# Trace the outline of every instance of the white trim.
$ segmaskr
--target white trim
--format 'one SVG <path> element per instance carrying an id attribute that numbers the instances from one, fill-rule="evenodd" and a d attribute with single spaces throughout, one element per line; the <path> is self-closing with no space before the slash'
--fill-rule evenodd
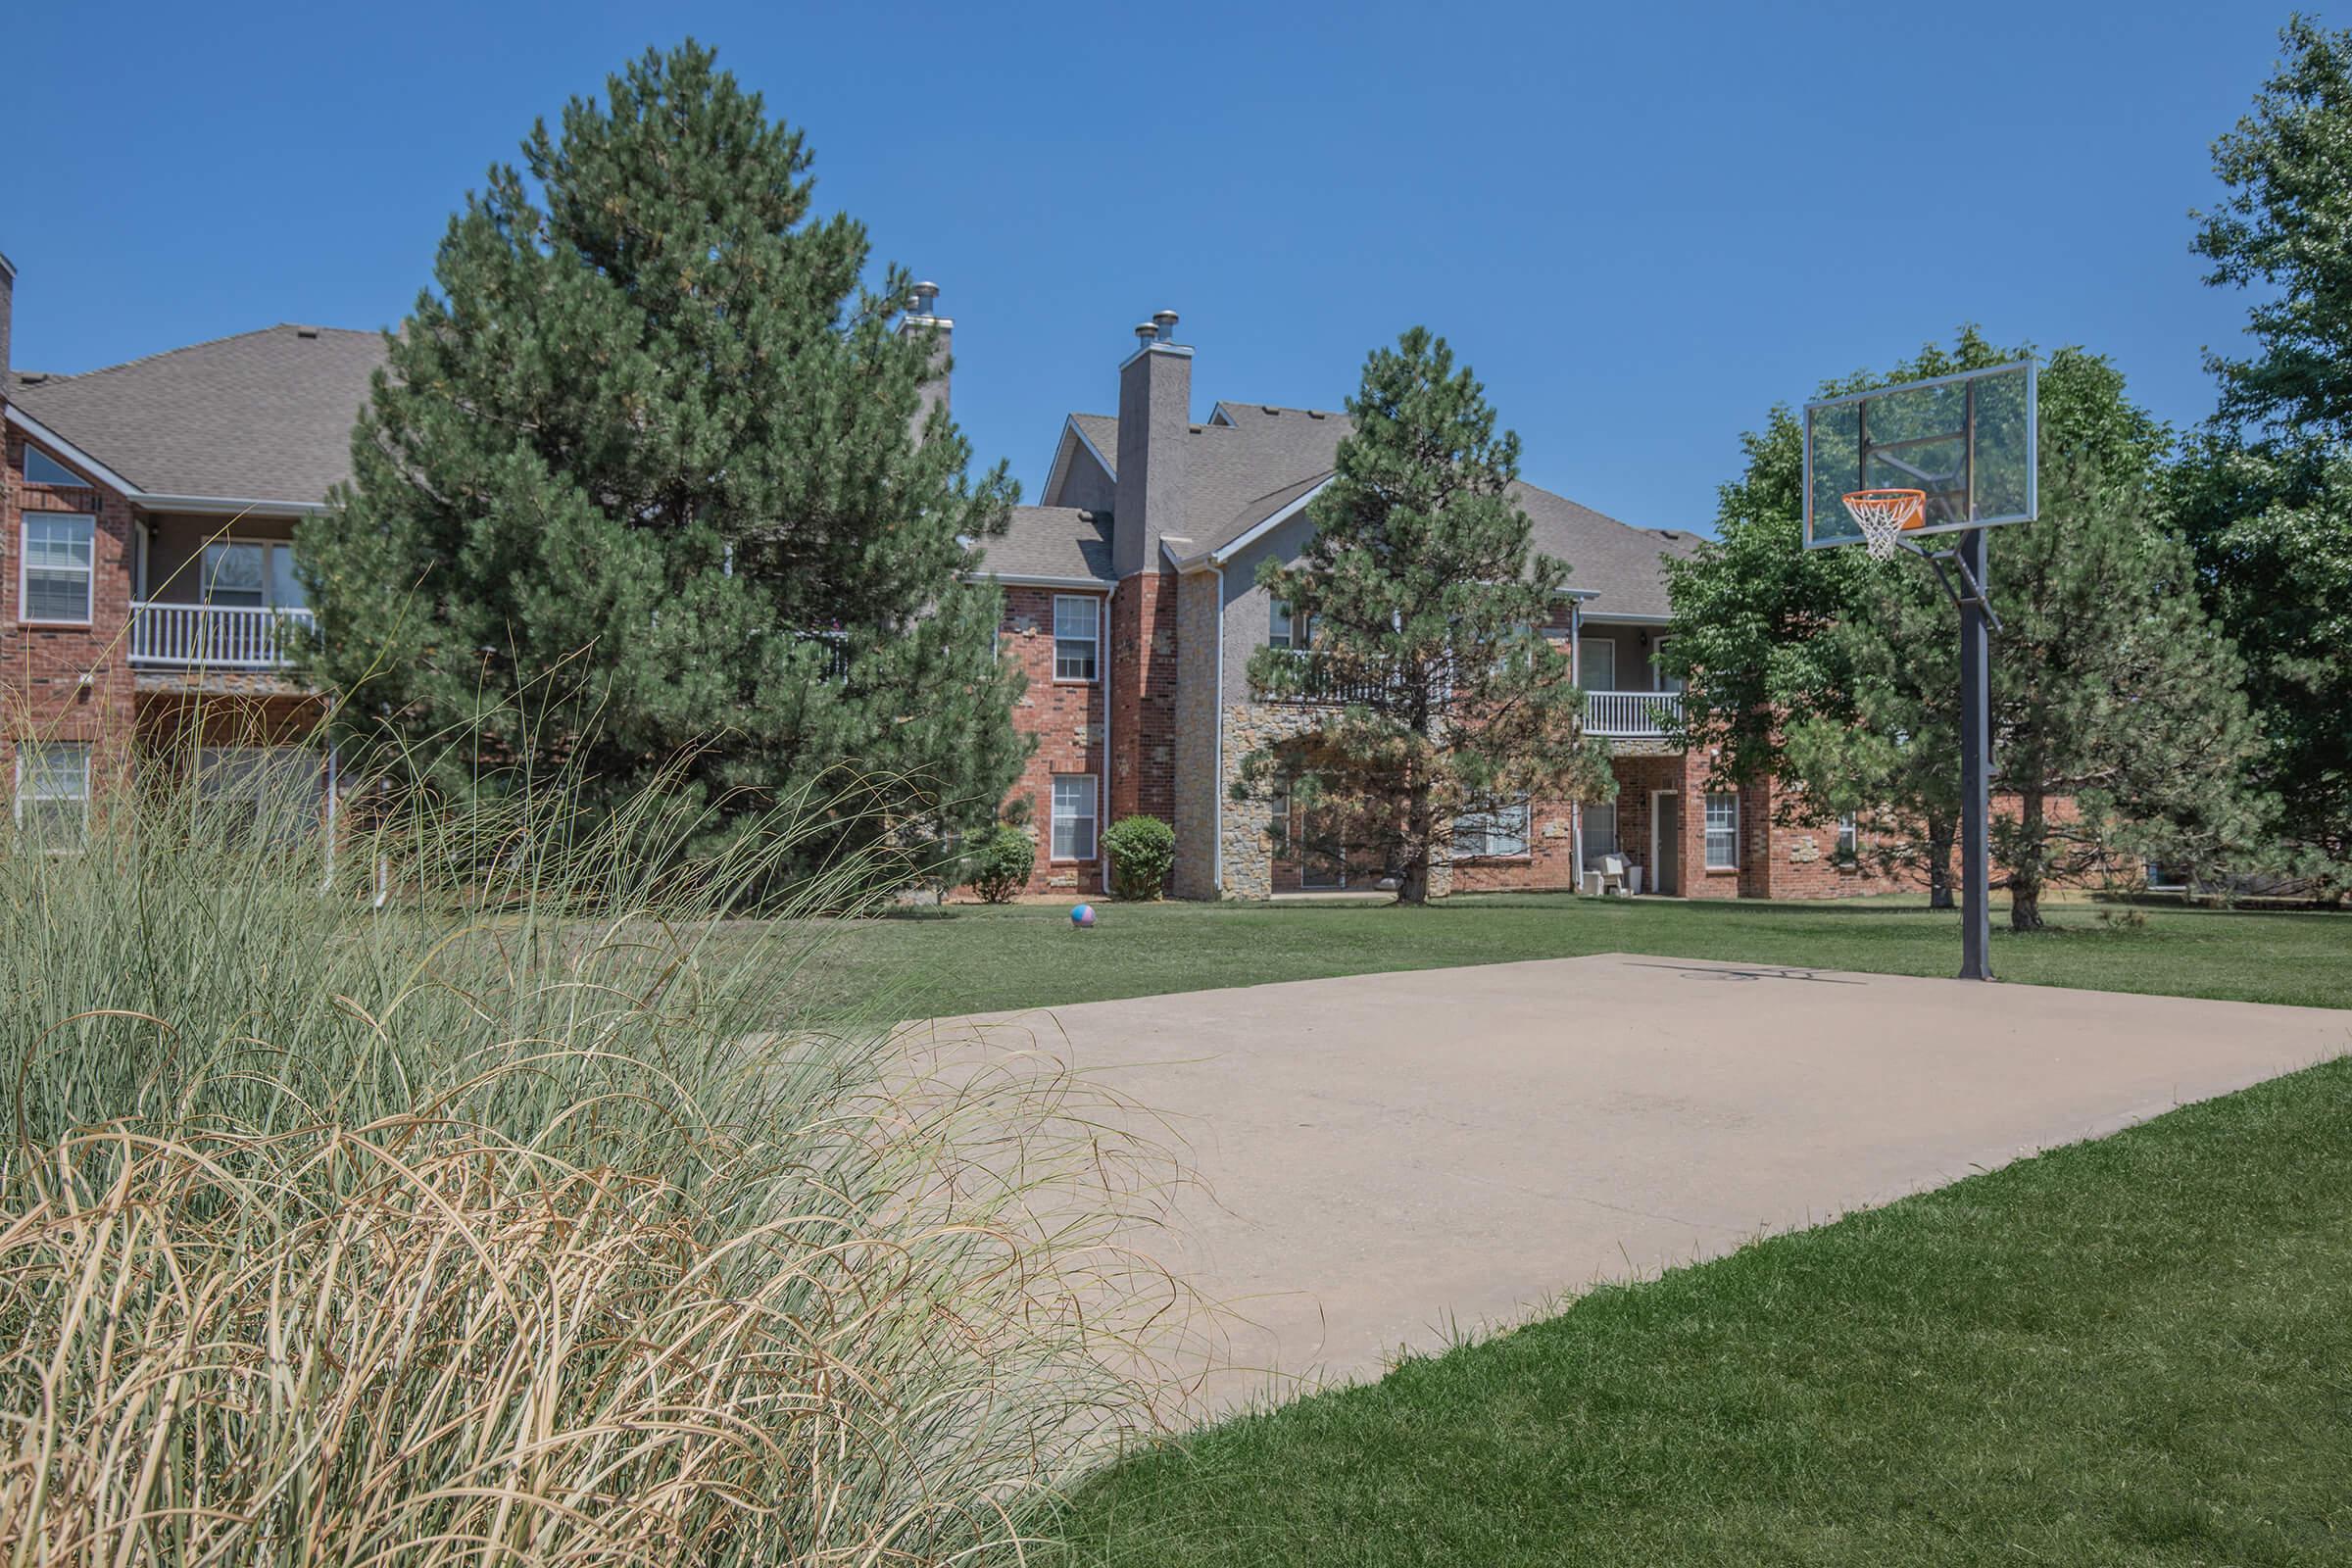
<path id="1" fill-rule="evenodd" d="M 1231 561 L 1234 556 L 1299 513 L 1332 482 L 1337 474 L 1328 474 L 1306 492 L 1227 543 L 1208 552 L 1207 561 L 1220 567 Z"/>
<path id="2" fill-rule="evenodd" d="M 1077 592 L 1109 593 L 1115 585 L 1099 578 L 1017 572 L 1000 573 L 984 569 L 963 573 L 963 581 L 973 583 L 992 582 L 1005 586 L 1042 587 Z"/>
<path id="3" fill-rule="evenodd" d="M 145 491 L 74 444 L 62 437 L 13 402 L 6 405 L 6 419 L 95 480 L 100 487 L 111 488 L 148 511 L 236 514 L 298 516 L 324 514 L 331 510 L 327 503 L 153 493 Z"/>
<path id="4" fill-rule="evenodd" d="M 1740 869 L 1740 849 L 1741 807 L 1739 791 L 1706 791 L 1701 794 L 1702 819 L 1702 871 L 1708 873 L 1738 873 Z M 1707 803 L 1718 796 L 1729 799 L 1732 803 L 1732 859 L 1730 864 L 1719 865 L 1711 859 L 1712 827 L 1707 818 Z"/>
<path id="5" fill-rule="evenodd" d="M 1212 867 L 1212 899 L 1223 899 L 1222 812 L 1225 790 L 1223 775 L 1223 686 L 1225 628 L 1224 573 L 1221 565 L 1211 566 L 1214 576 L 1216 637 L 1212 700 L 1212 817 L 1211 822 Z"/>
<path id="6" fill-rule="evenodd" d="M 1660 626 L 1672 624 L 1672 614 L 1651 614 L 1604 610 L 1594 612 L 1591 619 L 1602 625 Z M 1580 592 L 1585 599 L 1600 597 L 1598 591 L 1586 590 Z"/>
<path id="7" fill-rule="evenodd" d="M 78 800 L 81 808 L 80 843 L 71 846 L 45 847 L 45 854 L 77 854 L 87 849 L 91 799 L 93 787 L 91 765 L 94 748 L 90 742 L 45 742 L 20 739 L 14 746 L 13 820 L 18 829 L 22 830 L 26 797 L 24 784 L 25 762 L 28 752 L 70 748 L 79 751 L 82 760 L 81 790 L 79 796 L 44 795 L 33 798 L 43 802 Z"/>
<path id="8" fill-rule="evenodd" d="M 1102 685 L 1103 671 L 1101 596 L 1056 593 L 1054 597 L 1051 632 L 1054 644 L 1051 683 L 1056 685 Z M 1090 662 L 1094 665 L 1094 674 L 1084 677 L 1063 675 L 1060 670 L 1059 643 L 1062 639 L 1060 604 L 1065 600 L 1091 600 L 1096 608 L 1096 634 L 1093 640 Z"/>
<path id="9" fill-rule="evenodd" d="M 6 404 L 6 418 L 45 445 L 68 457 L 72 465 L 87 472 L 103 486 L 115 489 L 127 497 L 139 497 L 144 493 L 129 481 L 74 444 L 66 440 L 24 412 L 20 405 L 13 402 Z"/>
<path id="10" fill-rule="evenodd" d="M 151 494 L 141 494 L 136 498 L 138 507 L 147 512 L 301 517 L 326 514 L 332 510 L 326 502 L 309 503 L 272 500 Z"/>
<path id="11" fill-rule="evenodd" d="M 90 626 L 94 624 L 98 528 L 96 514 L 40 510 L 20 512 L 16 614 L 17 624 L 32 626 Z M 83 571 L 85 591 L 85 611 L 81 616 L 65 618 L 35 617 L 27 613 L 29 562 L 28 529 L 36 521 L 79 520 L 89 525 L 90 564 Z"/>
<path id="12" fill-rule="evenodd" d="M 1051 773 L 1049 787 L 1049 814 L 1047 844 L 1049 864 L 1079 864 L 1101 858 L 1102 804 L 1102 783 L 1100 773 Z M 1090 822 L 1089 855 L 1064 857 L 1055 854 L 1055 842 L 1062 817 L 1058 809 L 1058 784 L 1071 779 L 1085 779 L 1092 790 L 1092 807 L 1085 819 Z"/>

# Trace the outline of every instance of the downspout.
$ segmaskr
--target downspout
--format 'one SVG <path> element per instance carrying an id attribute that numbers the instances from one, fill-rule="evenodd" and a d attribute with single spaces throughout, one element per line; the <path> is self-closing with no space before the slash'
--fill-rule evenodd
<path id="1" fill-rule="evenodd" d="M 1215 654 L 1212 695 L 1212 898 L 1221 900 L 1224 892 L 1222 854 L 1222 817 L 1224 790 L 1222 760 L 1222 732 L 1225 611 L 1223 566 L 1219 564 L 1212 566 L 1215 582 Z"/>
<path id="2" fill-rule="evenodd" d="M 1580 894 L 1584 891 L 1586 871 L 1583 835 L 1583 801 L 1578 797 L 1571 802 L 1572 861 L 1574 868 L 1574 891 Z M 1582 690 L 1583 678 L 1581 660 L 1581 599 L 1572 599 L 1569 628 L 1571 678 Z"/>
<path id="3" fill-rule="evenodd" d="M 1100 892 L 1106 897 L 1110 891 L 1109 856 L 1102 846 L 1102 831 L 1108 825 L 1115 764 L 1111 744 L 1112 645 L 1108 635 L 1110 596 L 1105 594 L 1098 600 L 1098 647 L 1101 653 L 1098 688 L 1102 705 L 1102 764 L 1098 805 L 1098 863 Z"/>

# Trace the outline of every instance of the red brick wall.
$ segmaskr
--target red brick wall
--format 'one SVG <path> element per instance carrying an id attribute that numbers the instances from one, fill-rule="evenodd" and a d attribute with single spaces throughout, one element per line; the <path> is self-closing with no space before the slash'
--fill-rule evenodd
<path id="1" fill-rule="evenodd" d="M 1091 773 L 1101 780 L 1103 769 L 1102 683 L 1056 682 L 1054 677 L 1054 601 L 1058 590 L 1006 586 L 1000 643 L 1004 656 L 1016 662 L 1027 677 L 1027 688 L 1013 715 L 1016 728 L 1038 741 L 1013 794 L 1030 800 L 1030 825 L 1039 846 L 1028 891 L 1032 894 L 1093 895 L 1102 891 L 1100 858 L 1079 863 L 1050 860 L 1053 777 L 1061 773 Z M 1108 791 L 1098 784 L 1098 833 L 1109 824 Z M 1077 595 L 1101 603 L 1102 594 Z M 1098 651 L 1098 674 L 1102 673 L 1102 655 Z"/>
<path id="2" fill-rule="evenodd" d="M 1112 773 L 1105 823 L 1140 811 L 1173 823 L 1175 710 L 1178 675 L 1177 578 L 1173 571 L 1153 570 L 1134 574 L 1117 584 L 1111 608 L 1111 720 Z"/>
<path id="3" fill-rule="evenodd" d="M 26 485 L 23 479 L 24 436 L 10 429 L 0 478 L 0 784 L 13 798 L 16 744 L 24 739 L 91 744 L 93 797 L 103 793 L 105 779 L 126 768 L 132 732 L 133 683 L 127 660 L 128 610 L 135 558 L 135 525 L 127 499 L 108 489 Z M 34 626 L 22 623 L 20 598 L 23 516 L 45 511 L 95 515 L 92 618 L 88 626 Z"/>

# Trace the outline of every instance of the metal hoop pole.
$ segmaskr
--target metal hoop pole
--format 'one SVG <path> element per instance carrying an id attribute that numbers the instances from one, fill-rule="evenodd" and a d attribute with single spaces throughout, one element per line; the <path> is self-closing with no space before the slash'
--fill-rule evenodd
<path id="1" fill-rule="evenodd" d="M 1961 602 L 1960 680 L 1961 684 L 1963 958 L 1959 979 L 1992 981 L 1989 959 L 1989 784 L 1991 754 L 1989 684 L 1990 644 L 1986 597 L 1985 529 L 1969 529 L 1959 541 L 1956 564 L 1975 591 Z"/>

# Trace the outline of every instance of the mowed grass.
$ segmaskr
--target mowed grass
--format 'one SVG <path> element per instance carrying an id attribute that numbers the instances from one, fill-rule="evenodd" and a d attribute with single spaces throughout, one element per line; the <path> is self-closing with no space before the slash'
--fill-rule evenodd
<path id="1" fill-rule="evenodd" d="M 2352 1066 L 2339 1061 L 1808 1232 L 1784 1236 L 1643 1285 L 1597 1290 L 1547 1322 L 1399 1368 L 1385 1379 L 1215 1427 L 1102 1473 L 1075 1496 L 1060 1568 L 1220 1568 L 1224 1565 L 1729 1565 L 1790 1564 L 2314 1565 L 2352 1562 Z"/>
<path id="2" fill-rule="evenodd" d="M 1478 895 L 1416 910 L 1381 905 L 1101 905 L 1097 927 L 1073 930 L 1064 906 L 952 906 L 841 925 L 808 961 L 811 994 L 914 1018 L 1379 971 L 1559 957 L 1612 952 L 1928 976 L 1951 976 L 1958 966 L 1959 917 L 1901 896 L 1827 904 L 1598 900 L 1560 895 Z M 2051 906 L 2052 930 L 2026 936 L 2006 931 L 2006 907 L 1996 906 L 1992 962 L 2003 981 L 2352 1008 L 2352 915 L 2145 907 L 2145 926 L 2117 928 L 2099 916 L 2132 912 L 2084 901 Z"/>

